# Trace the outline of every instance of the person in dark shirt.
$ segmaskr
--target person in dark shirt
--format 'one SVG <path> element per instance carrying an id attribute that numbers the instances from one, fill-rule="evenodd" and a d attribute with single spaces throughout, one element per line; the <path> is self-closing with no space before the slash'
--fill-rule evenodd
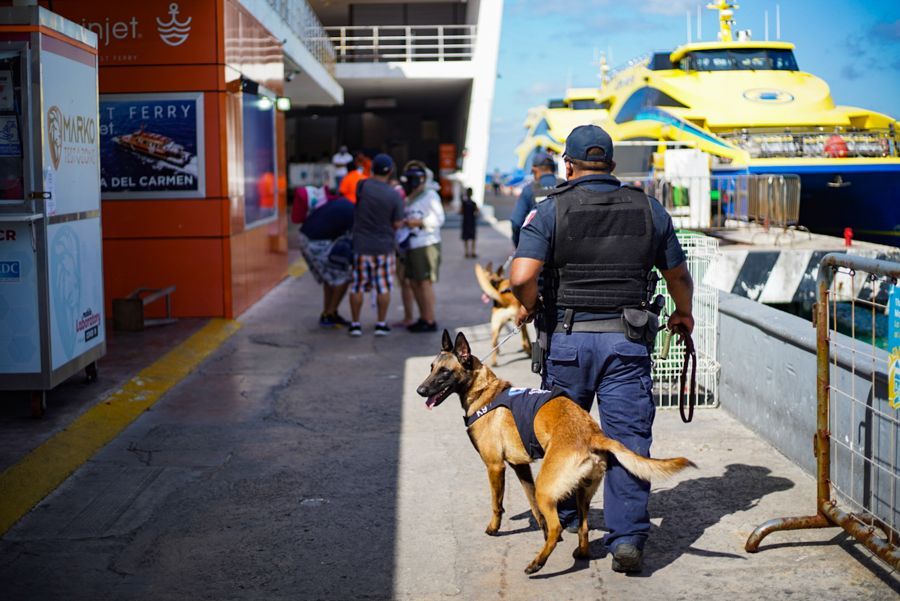
<path id="1" fill-rule="evenodd" d="M 374 330 L 375 336 L 385 336 L 391 332 L 386 320 L 395 269 L 395 231 L 404 223 L 404 202 L 388 181 L 394 166 L 392 158 L 386 154 L 378 154 L 372 161 L 372 177 L 361 182 L 357 189 L 357 199 L 352 236 L 354 257 L 352 286 L 350 293 L 350 300 L 352 319 L 349 330 L 351 336 L 357 337 L 362 335 L 360 320 L 364 292 L 376 289 L 377 319 Z"/>
<path id="2" fill-rule="evenodd" d="M 623 186 L 612 174 L 615 167 L 612 138 L 601 128 L 591 125 L 576 127 L 566 140 L 565 161 L 567 181 L 525 217 L 510 274 L 512 291 L 522 304 L 516 324 L 521 326 L 541 311 L 541 345 L 545 352 L 542 369 L 544 390 L 557 386 L 588 412 L 597 397 L 604 433 L 640 455 L 649 456 L 655 407 L 653 400 L 650 349 L 656 334 L 656 315 L 652 318 L 652 267 L 659 269 L 676 306 L 667 326 L 687 335 L 693 330 L 692 301 L 693 283 L 670 217 L 658 201 L 636 189 Z M 622 572 L 639 572 L 642 567 L 643 548 L 651 528 L 648 506 L 650 486 L 611 459 L 604 482 L 604 518 L 608 532 L 603 541 L 612 554 L 612 570 Z M 574 502 L 558 504 L 560 522 L 568 529 L 578 526 Z M 538 277 L 543 272 L 543 290 L 539 290 Z"/>
<path id="3" fill-rule="evenodd" d="M 473 192 L 471 188 L 466 188 L 461 200 L 462 230 L 461 237 L 464 243 L 465 253 L 465 258 L 477 258 L 475 248 L 477 225 L 477 216 L 479 212 L 478 206 L 472 198 Z"/>
<path id="4" fill-rule="evenodd" d="M 323 309 L 319 320 L 320 326 L 329 328 L 345 326 L 350 323 L 338 314 L 338 308 L 348 288 L 351 279 L 352 251 L 350 237 L 354 216 L 354 205 L 346 198 L 330 195 L 326 188 L 304 187 L 296 190 L 291 219 L 296 223 L 302 223 L 300 230 L 300 248 L 313 276 L 323 287 Z"/>
<path id="5" fill-rule="evenodd" d="M 524 187 L 517 201 L 510 219 L 512 231 L 512 239 L 514 246 L 518 246 L 519 242 L 520 232 L 526 217 L 534 208 L 548 196 L 557 185 L 564 182 L 556 176 L 556 162 L 550 154 L 541 151 L 534 154 L 532 161 L 533 183 Z"/>

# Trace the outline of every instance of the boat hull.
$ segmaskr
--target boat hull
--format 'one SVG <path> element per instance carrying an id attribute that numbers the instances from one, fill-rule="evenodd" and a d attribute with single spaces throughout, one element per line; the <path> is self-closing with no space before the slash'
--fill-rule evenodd
<path id="1" fill-rule="evenodd" d="M 893 246 L 900 246 L 900 163 L 887 165 L 807 166 L 764 166 L 750 168 L 749 173 L 786 174 L 797 174 L 801 179 L 801 198 L 799 223 L 815 233 L 843 237 L 845 227 L 853 228 L 853 238 Z"/>

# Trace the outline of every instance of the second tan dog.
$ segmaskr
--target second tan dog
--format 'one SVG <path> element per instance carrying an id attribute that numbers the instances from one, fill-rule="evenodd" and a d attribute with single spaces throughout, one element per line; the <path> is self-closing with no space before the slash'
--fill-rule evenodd
<path id="1" fill-rule="evenodd" d="M 491 347 L 496 347 L 504 326 L 509 323 L 514 324 L 520 307 L 519 301 L 512 293 L 509 278 L 504 276 L 504 269 L 502 265 L 495 271 L 492 270 L 492 262 L 483 267 L 476 263 L 474 267 L 477 281 L 483 292 L 493 303 L 491 315 Z M 531 342 L 528 337 L 527 329 L 523 327 L 521 332 L 522 336 L 522 347 L 525 354 L 531 355 Z M 490 365 L 496 367 L 500 349 L 498 348 L 491 354 Z"/>
<path id="2" fill-rule="evenodd" d="M 510 383 L 497 377 L 493 371 L 472 355 L 468 341 L 461 332 L 452 344 L 449 332 L 444 329 L 441 349 L 431 366 L 431 372 L 417 389 L 418 394 L 427 398 L 426 405 L 429 409 L 437 406 L 453 393 L 458 393 L 469 426 L 467 431 L 471 441 L 487 467 L 491 487 L 493 516 L 486 529 L 486 534 L 493 535 L 499 530 L 502 515 L 506 464 L 511 466 L 522 484 L 535 518 L 544 530 L 545 545 L 525 570 L 529 575 L 541 569 L 559 541 L 561 526 L 557 512 L 557 503 L 575 491 L 580 522 L 578 547 L 574 553 L 575 558 L 589 558 L 587 515 L 590 503 L 607 469 L 608 453 L 612 453 L 629 472 L 644 480 L 672 475 L 694 464 L 686 458 L 650 459 L 636 454 L 617 441 L 606 437 L 594 419 L 582 408 L 566 397 L 552 398 L 539 408 L 533 419 L 533 431 L 540 445 L 546 452 L 537 480 L 533 480 L 530 465 L 533 459 L 527 451 L 512 413 L 506 406 L 487 408 L 499 395 L 511 387 Z"/>

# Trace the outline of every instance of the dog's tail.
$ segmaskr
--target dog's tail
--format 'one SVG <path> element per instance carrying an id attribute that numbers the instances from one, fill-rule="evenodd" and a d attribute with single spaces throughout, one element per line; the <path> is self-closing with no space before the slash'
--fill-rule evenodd
<path id="1" fill-rule="evenodd" d="M 688 467 L 697 467 L 694 463 L 686 458 L 682 457 L 663 459 L 646 458 L 631 451 L 621 443 L 604 435 L 602 432 L 594 435 L 591 440 L 591 447 L 596 452 L 608 452 L 613 454 L 619 462 L 631 473 L 642 480 L 649 481 L 661 477 L 668 477 Z"/>
<path id="2" fill-rule="evenodd" d="M 499 292 L 490 282 L 490 278 L 488 272 L 480 265 L 476 263 L 474 266 L 476 277 L 480 287 L 484 293 L 486 295 L 492 300 L 498 302 L 502 302 L 501 296 Z"/>

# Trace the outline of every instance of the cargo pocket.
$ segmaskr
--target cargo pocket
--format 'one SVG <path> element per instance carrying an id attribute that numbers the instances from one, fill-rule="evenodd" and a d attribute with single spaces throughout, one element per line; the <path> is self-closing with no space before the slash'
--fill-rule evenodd
<path id="1" fill-rule="evenodd" d="M 558 343 L 553 340 L 548 356 L 548 360 L 554 363 L 563 364 L 577 365 L 577 347 L 564 343 Z"/>

